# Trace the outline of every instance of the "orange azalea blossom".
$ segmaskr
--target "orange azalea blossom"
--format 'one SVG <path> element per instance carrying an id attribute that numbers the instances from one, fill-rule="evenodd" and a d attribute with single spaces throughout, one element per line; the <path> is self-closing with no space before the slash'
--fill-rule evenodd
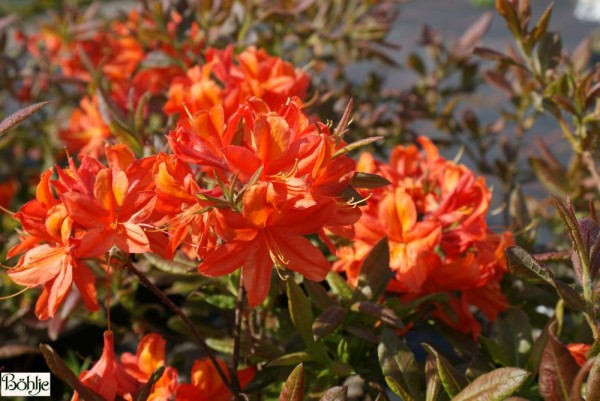
<path id="1" fill-rule="evenodd" d="M 58 180 L 50 180 L 54 170 L 48 170 L 43 173 L 36 190 L 36 199 L 25 204 L 14 216 L 21 222 L 24 234 L 21 241 L 7 253 L 9 258 L 24 252 L 15 267 L 9 270 L 8 274 L 14 282 L 29 287 L 43 286 L 43 291 L 36 304 L 36 315 L 41 319 L 53 317 L 75 283 L 87 307 L 91 310 L 98 310 L 94 275 L 84 262 L 84 258 L 102 258 L 113 246 L 127 253 L 137 253 L 153 251 L 164 256 L 162 249 L 166 242 L 160 240 L 167 237 L 156 231 L 146 234 L 145 230 L 155 227 L 147 221 L 152 214 L 155 201 L 154 180 L 151 172 L 156 158 L 136 159 L 130 149 L 123 145 L 117 145 L 106 149 L 109 168 L 90 156 L 83 156 L 79 167 L 69 158 L 69 168 L 65 169 L 56 166 Z"/>
<path id="2" fill-rule="evenodd" d="M 513 241 L 511 233 L 495 234 L 488 229 L 485 217 L 489 208 L 491 195 L 482 177 L 477 177 L 465 166 L 446 160 L 440 156 L 436 147 L 429 139 L 421 137 L 417 140 L 423 149 L 422 154 L 416 146 L 397 146 L 392 150 L 389 163 L 377 161 L 368 153 L 362 154 L 356 170 L 384 176 L 392 185 L 370 192 L 371 198 L 355 228 L 355 238 L 353 245 L 340 249 L 339 259 L 334 265 L 335 270 L 346 272 L 349 281 L 355 285 L 362 264 L 369 252 L 380 239 L 387 236 L 390 250 L 390 267 L 394 275 L 388 289 L 400 293 L 407 298 L 414 298 L 436 292 L 462 292 L 450 305 L 460 319 L 454 322 L 455 326 L 475 334 L 479 331 L 479 324 L 472 317 L 468 305 L 477 306 L 489 319 L 494 320 L 499 312 L 506 309 L 508 304 L 498 285 L 506 269 L 503 252 Z M 447 321 L 452 320 L 441 308 L 436 315 Z"/>
<path id="3" fill-rule="evenodd" d="M 25 204 L 14 216 L 21 221 L 23 230 L 29 236 L 23 236 L 21 242 L 9 250 L 7 257 L 12 257 L 24 251 L 16 266 L 8 271 L 9 277 L 16 283 L 32 288 L 38 286 L 43 286 L 43 291 L 36 303 L 35 312 L 38 318 L 44 320 L 54 316 L 58 308 L 69 293 L 74 282 L 88 308 L 93 311 L 99 308 L 96 298 L 95 279 L 93 274 L 86 264 L 77 260 L 75 255 L 76 247 L 71 243 L 72 227 L 72 220 L 68 217 L 65 207 L 54 196 L 50 187 L 51 169 L 43 173 L 36 191 L 36 199 Z"/>
<path id="4" fill-rule="evenodd" d="M 198 112 L 190 121 L 189 127 L 181 125 L 168 136 L 169 142 L 177 158 L 202 168 L 209 166 L 214 167 L 214 179 L 220 180 L 235 191 L 243 191 L 240 203 L 228 209 L 215 209 L 208 214 L 208 220 L 194 220 L 198 228 L 196 232 L 204 232 L 202 225 L 211 225 L 223 244 L 217 247 L 211 246 L 217 241 L 205 240 L 207 248 L 196 248 L 198 256 L 203 259 L 199 267 L 201 273 L 211 276 L 221 276 L 242 268 L 242 276 L 251 307 L 263 302 L 269 290 L 272 267 L 297 271 L 313 280 L 322 281 L 331 267 L 319 249 L 303 236 L 316 233 L 328 243 L 325 230 L 335 231 L 351 225 L 360 217 L 360 211 L 341 201 L 341 193 L 349 184 L 354 172 L 355 162 L 346 156 L 333 157 L 341 143 L 337 145 L 324 124 L 311 122 L 302 111 L 298 100 L 291 100 L 277 111 L 271 110 L 266 103 L 253 97 L 226 122 L 222 106 L 217 105 L 206 111 Z M 161 183 L 156 186 L 166 199 L 180 199 L 182 210 L 194 203 L 189 189 L 182 191 L 178 188 L 195 188 L 190 179 L 178 185 L 182 177 L 169 172 L 165 166 L 159 173 Z M 185 225 L 192 220 L 187 212 L 181 212 L 180 223 Z M 222 193 L 215 191 L 210 196 L 221 197 Z M 196 202 L 194 211 L 202 206 Z M 196 237 L 197 244 L 203 240 Z"/>
<path id="5" fill-rule="evenodd" d="M 199 198 L 198 194 L 207 194 L 216 197 L 221 195 L 220 190 L 207 190 L 200 187 L 196 180 L 193 172 L 188 164 L 171 157 L 163 157 L 159 155 L 155 176 L 156 192 L 157 198 L 155 210 L 163 214 L 167 217 L 166 225 L 170 240 L 165 248 L 165 254 L 173 255 L 178 248 L 192 259 L 203 255 L 206 250 L 214 247 L 217 239 L 208 223 L 209 213 L 199 213 L 212 204 Z"/>
<path id="6" fill-rule="evenodd" d="M 90 370 L 82 372 L 79 378 L 82 383 L 103 397 L 108 401 L 114 401 L 117 396 L 131 400 L 133 396 L 140 387 L 140 383 L 133 377 L 128 374 L 116 358 L 114 351 L 114 338 L 111 330 L 104 332 L 104 346 L 102 356 Z M 70 401 L 79 401 L 79 395 L 76 391 Z"/>
<path id="7" fill-rule="evenodd" d="M 136 354 L 127 353 L 121 354 L 121 362 L 126 372 L 141 383 L 147 383 L 154 371 L 160 367 L 165 365 L 165 348 L 166 342 L 162 337 L 157 334 L 152 333 L 143 337 L 138 346 Z M 154 384 L 147 401 L 168 401 L 172 399 L 177 390 L 178 385 L 177 381 L 178 375 L 177 369 L 167 366 L 164 371 L 160 379 Z"/>
<path id="8" fill-rule="evenodd" d="M 203 274 L 214 277 L 228 274 L 242 267 L 242 281 L 248 293 L 248 300 L 251 308 L 261 304 L 266 297 L 270 286 L 272 267 L 281 270 L 285 268 L 299 272 L 312 281 L 322 281 L 331 268 L 325 257 L 304 235 L 316 232 L 323 225 L 334 210 L 329 203 L 301 210 L 286 210 L 276 211 L 266 203 L 268 183 L 260 183 L 250 188 L 244 196 L 244 211 L 242 215 L 227 210 L 214 212 L 217 233 L 227 242 L 209 252 L 199 266 L 199 271 Z"/>
<path id="9" fill-rule="evenodd" d="M 571 343 L 566 346 L 568 350 L 571 354 L 579 366 L 583 366 L 587 360 L 586 354 L 592 346 L 584 343 Z"/>
<path id="10" fill-rule="evenodd" d="M 111 136 L 110 128 L 105 124 L 98 109 L 98 102 L 96 96 L 82 98 L 79 108 L 73 111 L 70 118 L 68 127 L 59 131 L 59 137 L 70 151 L 78 152 L 89 155 L 96 158 L 102 155 L 105 141 Z"/>
<path id="11" fill-rule="evenodd" d="M 218 374 L 216 368 L 208 358 L 201 360 L 196 360 L 192 368 L 191 377 L 191 384 L 180 384 L 177 390 L 176 397 L 176 401 L 228 401 L 232 399 L 233 395 L 225 385 Z M 255 377 L 256 370 L 253 366 L 239 370 L 237 373 L 238 379 L 242 388 L 243 388 Z M 229 375 L 226 363 L 222 360 L 218 359 L 218 363 L 229 379 Z"/>
<path id="12" fill-rule="evenodd" d="M 193 22 L 188 29 L 185 45 L 177 49 L 173 48 L 173 41 L 163 37 L 157 41 L 155 20 L 148 10 L 133 10 L 126 17 L 113 20 L 108 26 L 86 25 L 86 21 L 57 20 L 53 26 L 46 26 L 40 33 L 27 38 L 26 45 L 31 54 L 43 64 L 50 64 L 41 72 L 59 70 L 62 75 L 72 81 L 91 82 L 89 63 L 110 84 L 103 95 L 122 116 L 135 111 L 129 108 L 135 107 L 145 93 L 155 96 L 165 96 L 172 79 L 185 74 L 187 65 L 192 65 L 201 56 L 202 44 L 201 33 L 197 24 Z M 82 99 L 79 108 L 73 111 L 68 126 L 58 134 L 70 151 L 101 156 L 103 143 L 110 135 L 110 131 L 99 113 L 94 84 L 91 95 Z M 167 23 L 168 34 L 176 39 L 184 19 L 176 12 L 172 12 Z M 155 58 L 168 59 L 169 55 L 181 62 L 156 66 Z M 30 95 L 32 84 L 29 79 L 23 86 L 23 98 Z M 149 113 L 149 107 L 143 107 L 144 117 Z M 84 28 L 72 28 L 80 23 Z"/>
<path id="13" fill-rule="evenodd" d="M 248 48 L 238 55 L 234 55 L 232 46 L 228 46 L 224 51 L 212 48 L 206 50 L 206 64 L 195 66 L 187 71 L 186 75 L 175 79 L 169 90 L 168 100 L 164 107 L 165 113 L 170 114 L 178 113 L 183 117 L 189 112 L 193 114 L 199 111 L 208 109 L 215 105 L 220 104 L 224 111 L 224 117 L 227 121 L 246 100 L 252 97 L 260 98 L 272 109 L 277 109 L 286 103 L 288 98 L 295 97 L 302 99 L 306 96 L 309 80 L 308 75 L 303 71 L 296 69 L 290 64 L 277 57 L 269 56 L 264 49 Z"/>

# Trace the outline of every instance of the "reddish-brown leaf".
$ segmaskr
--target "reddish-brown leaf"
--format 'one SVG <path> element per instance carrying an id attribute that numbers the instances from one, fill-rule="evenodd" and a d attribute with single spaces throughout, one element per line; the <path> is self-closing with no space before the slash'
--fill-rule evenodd
<path id="1" fill-rule="evenodd" d="M 6 118 L 0 122 L 0 134 L 1 134 L 7 131 L 20 123 L 49 103 L 51 101 L 47 101 L 43 102 L 40 102 L 29 106 L 19 110 Z"/>

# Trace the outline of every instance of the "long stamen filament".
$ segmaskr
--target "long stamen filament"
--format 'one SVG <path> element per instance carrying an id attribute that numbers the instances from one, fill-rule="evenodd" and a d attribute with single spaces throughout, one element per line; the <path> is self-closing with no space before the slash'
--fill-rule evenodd
<path id="1" fill-rule="evenodd" d="M 295 157 L 293 166 L 286 172 L 281 172 L 273 176 L 271 176 L 275 179 L 283 180 L 287 180 L 293 178 L 296 174 L 298 170 L 299 161 L 297 157 L 296 159 Z"/>
<path id="2" fill-rule="evenodd" d="M 7 296 L 1 297 L 0 296 L 0 300 L 5 300 L 13 298 L 20 295 L 30 289 L 28 288 L 30 287 L 26 287 L 15 293 Z"/>
<path id="3" fill-rule="evenodd" d="M 373 193 L 371 193 L 365 198 L 355 200 L 353 196 L 350 200 L 349 200 L 345 202 L 345 204 L 354 208 L 361 205 L 364 201 L 365 202 L 373 196 Z"/>

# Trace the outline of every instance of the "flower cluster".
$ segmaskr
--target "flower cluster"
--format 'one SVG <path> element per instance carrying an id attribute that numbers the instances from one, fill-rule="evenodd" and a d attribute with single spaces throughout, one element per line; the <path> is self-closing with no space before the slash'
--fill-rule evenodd
<path id="1" fill-rule="evenodd" d="M 78 166 L 69 158 L 69 168 L 44 171 L 34 199 L 15 214 L 23 226 L 22 242 L 9 251 L 9 258 L 25 252 L 9 274 L 15 282 L 29 287 L 44 286 L 35 309 L 40 319 L 52 318 L 74 283 L 91 311 L 98 308 L 93 274 L 87 265 L 90 259 L 100 260 L 102 268 L 110 270 L 109 252 L 120 251 L 124 254 L 153 252 L 169 260 L 178 250 L 201 261 L 200 272 L 209 276 L 223 276 L 242 267 L 242 280 L 252 307 L 262 304 L 268 293 L 273 265 L 280 274 L 286 267 L 314 280 L 323 280 L 331 266 L 320 250 L 306 236 L 317 235 L 334 250 L 327 233 L 350 235 L 361 211 L 346 203 L 342 195 L 354 175 L 355 161 L 346 156 L 341 135 L 333 136 L 328 125 L 310 119 L 302 109 L 309 82 L 307 73 L 252 46 L 235 55 L 231 45 L 223 50 L 202 48 L 201 42 L 188 39 L 186 48 L 174 48 L 167 39 L 153 40 L 146 35 L 155 27 L 153 20 L 132 11 L 127 20 L 114 20 L 107 31 L 101 29 L 63 42 L 51 30 L 31 39 L 46 43 L 45 56 L 67 76 L 89 84 L 92 95 L 84 97 L 70 119 L 70 126 L 59 134 L 71 151 L 78 151 L 82 162 Z M 173 154 L 158 153 L 138 160 L 127 145 L 105 146 L 112 134 L 124 133 L 128 144 L 132 136 L 121 117 L 133 111 L 144 119 L 145 114 L 171 115 L 178 124 L 165 138 Z M 180 61 L 169 67 L 148 67 L 148 62 L 158 53 Z M 176 34 L 180 18 L 175 12 L 166 26 L 166 38 Z M 151 110 L 142 98 L 147 95 L 156 100 L 159 107 Z M 149 143 L 140 138 L 132 139 L 141 148 Z M 107 166 L 99 161 L 106 147 Z M 96 69 L 106 82 L 93 77 Z M 59 178 L 50 179 L 55 170 Z"/>
<path id="2" fill-rule="evenodd" d="M 162 112 L 165 116 L 194 114 L 217 105 L 222 106 L 227 121 L 248 98 L 258 97 L 275 111 L 291 97 L 305 98 L 309 82 L 308 74 L 277 57 L 270 56 L 264 49 L 249 47 L 235 55 L 232 46 L 222 49 L 204 47 L 198 26 L 194 21 L 187 30 L 185 41 L 177 41 L 177 34 L 186 23 L 176 11 L 172 11 L 165 27 L 160 27 L 150 14 L 133 10 L 126 18 L 112 21 L 110 25 L 102 29 L 89 28 L 64 38 L 57 28 L 48 27 L 26 40 L 27 49 L 33 56 L 48 62 L 51 70 L 58 69 L 64 77 L 90 86 L 90 94 L 82 97 L 78 108 L 72 112 L 68 125 L 59 130 L 59 137 L 70 151 L 99 157 L 102 153 L 103 145 L 115 128 L 111 124 L 119 126 L 128 114 L 137 113 L 147 117 L 150 112 Z M 148 98 L 156 100 L 149 103 Z"/>
<path id="3" fill-rule="evenodd" d="M 208 400 L 225 401 L 231 399 L 232 394 L 217 375 L 216 369 L 208 359 L 195 360 L 191 372 L 191 383 L 178 383 L 178 371 L 174 367 L 166 366 L 166 341 L 157 334 L 149 334 L 142 338 L 138 345 L 136 354 L 124 353 L 117 359 L 114 349 L 114 336 L 111 330 L 104 332 L 104 345 L 101 357 L 90 369 L 82 372 L 79 378 L 84 385 L 103 397 L 106 401 L 112 401 L 119 397 L 130 400 L 149 381 L 156 370 L 164 366 L 164 370 L 161 376 L 152 386 L 147 401 L 160 401 L 173 400 L 177 401 Z M 238 371 L 238 380 L 243 389 L 252 380 L 256 371 L 254 367 L 248 367 Z M 227 372 L 225 361 L 217 360 L 223 371 Z M 76 401 L 80 399 L 79 395 L 76 391 L 70 401 Z"/>
<path id="4" fill-rule="evenodd" d="M 15 283 L 30 287 L 43 286 L 43 291 L 36 304 L 35 313 L 41 319 L 53 317 L 74 283 L 88 308 L 92 310 L 98 309 L 94 275 L 85 261 L 94 258 L 106 259 L 108 252 L 114 247 L 126 253 L 161 252 L 159 244 L 163 236 L 159 233 L 148 230 L 148 222 L 154 210 L 155 196 L 153 191 L 154 185 L 151 167 L 155 157 L 138 160 L 124 144 L 106 148 L 108 167 L 89 156 L 83 156 L 78 168 L 71 158 L 67 169 L 56 167 L 57 179 L 52 180 L 53 169 L 45 170 L 36 189 L 36 198 L 24 204 L 14 216 L 21 222 L 23 232 L 20 243 L 9 250 L 8 258 L 23 253 L 16 266 L 9 270 L 8 274 Z"/>
<path id="5" fill-rule="evenodd" d="M 316 233 L 327 243 L 326 231 L 340 232 L 350 228 L 360 215 L 360 211 L 349 206 L 341 197 L 343 190 L 349 185 L 354 173 L 355 163 L 351 158 L 336 152 L 344 145 L 330 134 L 328 126 L 318 122 L 313 122 L 302 112 L 300 101 L 292 99 L 278 109 L 273 110 L 262 100 L 254 97 L 244 104 L 226 121 L 221 104 L 199 112 L 186 124 L 181 124 L 167 138 L 177 159 L 199 169 L 211 168 L 210 177 L 220 183 L 218 189 L 200 196 L 191 176 L 181 170 L 164 168 L 160 173 L 158 191 L 171 209 L 179 207 L 180 211 L 171 227 L 184 242 L 187 233 L 195 247 L 192 251 L 203 260 L 199 268 L 203 274 L 214 276 L 228 274 L 243 266 L 242 276 L 251 307 L 262 303 L 268 292 L 272 265 L 278 270 L 286 268 L 297 271 L 312 280 L 323 280 L 331 266 L 319 249 L 304 236 Z M 209 225 L 222 243 L 215 247 L 200 238 Z M 191 214 L 211 206 L 215 206 L 205 215 Z"/>
<path id="6" fill-rule="evenodd" d="M 390 250 L 390 268 L 394 274 L 388 289 L 402 294 L 409 299 L 436 292 L 461 293 L 452 297 L 451 305 L 454 310 L 454 318 L 441 308 L 437 316 L 463 330 L 478 334 L 479 325 L 470 312 L 469 305 L 474 305 L 492 320 L 508 305 L 500 289 L 499 283 L 506 270 L 503 251 L 512 241 L 511 233 L 495 234 L 488 229 L 485 218 L 488 211 L 491 197 L 482 177 L 477 177 L 467 167 L 442 158 L 434 144 L 427 138 L 419 137 L 424 154 L 415 146 L 397 146 L 392 150 L 389 163 L 377 161 L 371 154 L 363 153 L 356 169 L 361 172 L 378 174 L 390 181 L 391 185 L 374 191 L 356 226 L 356 236 L 351 246 L 340 249 L 334 269 L 346 272 L 350 282 L 356 282 L 362 263 L 369 252 L 380 239 L 387 237 Z"/>

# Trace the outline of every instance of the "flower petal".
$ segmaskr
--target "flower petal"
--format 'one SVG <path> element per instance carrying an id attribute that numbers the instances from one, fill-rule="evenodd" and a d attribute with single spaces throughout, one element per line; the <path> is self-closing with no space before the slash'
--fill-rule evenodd
<path id="1" fill-rule="evenodd" d="M 285 233 L 279 233 L 275 234 L 271 232 L 269 234 L 273 242 L 269 241 L 270 250 L 272 244 L 280 251 L 281 255 L 288 263 L 286 267 L 302 274 L 309 279 L 315 281 L 322 281 L 331 269 L 331 265 L 319 249 L 314 246 L 311 242 L 302 236 Z"/>

